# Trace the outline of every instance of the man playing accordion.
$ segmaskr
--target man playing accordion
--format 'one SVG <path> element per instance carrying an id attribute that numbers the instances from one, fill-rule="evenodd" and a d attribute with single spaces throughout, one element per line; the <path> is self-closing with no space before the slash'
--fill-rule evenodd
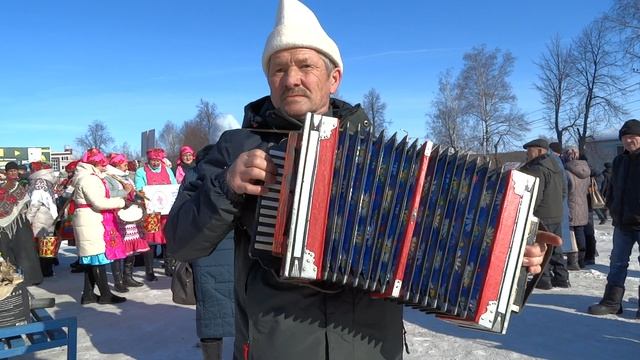
<path id="1" fill-rule="evenodd" d="M 325 32 L 312 12 L 297 0 L 281 0 L 275 28 L 267 39 L 261 62 L 270 88 L 270 94 L 245 106 L 243 129 L 227 131 L 197 164 L 198 179 L 186 185 L 174 204 L 165 229 L 171 254 L 180 260 L 191 260 L 209 254 L 232 229 L 235 234 L 235 272 L 236 316 L 235 358 L 256 359 L 401 359 L 403 343 L 403 308 L 396 303 L 373 298 L 367 293 L 356 289 L 297 285 L 280 281 L 272 271 L 262 267 L 258 261 L 249 257 L 250 229 L 254 228 L 257 195 L 267 193 L 267 186 L 275 181 L 276 166 L 264 150 L 268 144 L 276 143 L 286 135 L 271 130 L 300 130 L 308 112 L 336 117 L 349 129 L 372 126 L 361 108 L 331 97 L 338 89 L 343 75 L 343 65 L 338 46 Z M 527 247 L 524 263 L 533 272 L 539 272 L 545 245 L 541 243 Z"/>

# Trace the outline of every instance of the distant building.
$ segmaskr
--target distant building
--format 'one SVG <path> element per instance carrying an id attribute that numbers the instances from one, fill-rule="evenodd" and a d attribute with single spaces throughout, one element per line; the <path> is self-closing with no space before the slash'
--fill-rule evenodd
<path id="1" fill-rule="evenodd" d="M 0 166 L 4 167 L 5 164 L 10 161 L 14 161 L 20 164 L 26 164 L 39 161 L 46 162 L 51 162 L 51 154 L 50 147 L 4 147 L 0 146 Z"/>
<path id="2" fill-rule="evenodd" d="M 71 162 L 74 161 L 72 148 L 66 145 L 64 151 L 60 152 L 51 152 L 51 165 L 54 170 L 58 172 L 63 171 L 66 165 Z"/>
<path id="3" fill-rule="evenodd" d="M 623 145 L 618 138 L 618 132 L 605 133 L 596 137 L 587 139 L 585 146 L 585 153 L 591 167 L 598 171 L 603 171 L 605 162 L 612 162 L 615 157 L 616 156 L 624 151 Z"/>
<path id="4" fill-rule="evenodd" d="M 505 166 L 509 168 L 513 168 L 517 164 L 521 164 L 527 161 L 526 151 L 519 150 L 521 151 L 504 152 L 502 153 L 493 154 L 489 157 L 495 162 L 495 165 L 500 167 Z"/>

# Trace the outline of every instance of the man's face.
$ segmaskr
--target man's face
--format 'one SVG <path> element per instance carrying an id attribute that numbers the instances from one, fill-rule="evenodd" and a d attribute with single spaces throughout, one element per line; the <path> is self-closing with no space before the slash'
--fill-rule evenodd
<path id="1" fill-rule="evenodd" d="M 18 169 L 11 169 L 6 171 L 6 175 L 7 179 L 11 180 L 15 180 L 18 179 L 19 173 Z"/>
<path id="2" fill-rule="evenodd" d="M 160 168 L 161 164 L 162 161 L 158 159 L 150 159 L 149 162 L 150 167 L 154 169 L 156 169 Z"/>
<path id="3" fill-rule="evenodd" d="M 541 148 L 533 146 L 526 148 L 527 160 L 530 161 L 541 155 Z"/>
<path id="4" fill-rule="evenodd" d="M 303 48 L 296 48 L 279 51 L 273 54 L 270 59 L 269 64 L 268 80 L 271 92 L 271 100 L 275 107 L 282 110 L 292 117 L 303 121 L 307 112 L 324 114 L 328 111 L 330 94 L 336 91 L 341 79 L 341 69 L 335 68 L 330 75 L 323 59 L 315 50 Z"/>
<path id="5" fill-rule="evenodd" d="M 624 149 L 630 152 L 634 152 L 640 149 L 640 136 L 636 135 L 625 135 L 621 138 Z"/>

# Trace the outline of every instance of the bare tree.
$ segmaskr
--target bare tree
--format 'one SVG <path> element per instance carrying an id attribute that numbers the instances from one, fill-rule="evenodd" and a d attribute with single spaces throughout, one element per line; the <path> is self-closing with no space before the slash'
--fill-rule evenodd
<path id="1" fill-rule="evenodd" d="M 182 145 L 187 145 L 193 148 L 196 152 L 205 146 L 209 143 L 209 135 L 208 131 L 206 127 L 206 123 L 200 121 L 199 122 L 197 118 L 189 121 L 187 121 L 183 124 L 180 130 L 184 140 Z"/>
<path id="2" fill-rule="evenodd" d="M 575 68 L 573 62 L 572 51 L 571 46 L 566 47 L 562 45 L 559 36 L 556 34 L 546 46 L 546 51 L 536 64 L 541 73 L 538 76 L 538 80 L 534 85 L 541 95 L 541 100 L 545 113 L 545 119 L 550 129 L 555 132 L 558 143 L 563 144 L 563 135 L 576 125 L 575 121 L 567 121 L 566 117 L 561 119 L 562 111 L 571 100 L 571 96 L 575 94 L 575 83 L 572 78 L 574 74 Z"/>
<path id="3" fill-rule="evenodd" d="M 523 115 L 516 107 L 516 99 L 511 86 L 507 79 L 511 73 L 515 62 L 514 56 L 508 51 L 503 53 L 500 49 L 488 50 L 485 45 L 474 48 L 463 56 L 464 66 L 458 79 L 458 83 L 467 114 L 477 127 L 479 134 L 480 153 L 487 155 L 491 148 L 495 151 L 513 146 L 522 139 L 522 135 L 529 129 Z"/>
<path id="4" fill-rule="evenodd" d="M 113 151 L 117 153 L 120 153 L 124 155 L 129 159 L 131 160 L 140 158 L 140 153 L 137 151 L 132 150 L 128 142 L 125 141 L 121 146 L 117 147 L 115 147 Z"/>
<path id="5" fill-rule="evenodd" d="M 432 102 L 432 113 L 427 114 L 428 119 L 427 126 L 432 136 L 432 140 L 441 145 L 449 146 L 457 150 L 470 150 L 468 126 L 467 128 L 464 123 L 464 107 L 459 88 L 454 81 L 451 69 L 449 69 L 439 75 L 439 88 L 435 98 Z"/>
<path id="6" fill-rule="evenodd" d="M 367 115 L 372 124 L 373 128 L 377 134 L 378 133 L 382 132 L 380 131 L 387 130 L 388 125 L 392 123 L 386 120 L 385 112 L 387 107 L 386 103 L 382 101 L 380 94 L 374 89 L 376 88 L 372 88 L 364 95 L 362 105 L 363 109 Z"/>
<path id="7" fill-rule="evenodd" d="M 106 126 L 102 121 L 98 120 L 94 120 L 88 127 L 87 132 L 83 135 L 76 138 L 76 144 L 80 146 L 83 152 L 90 148 L 97 148 L 101 150 L 101 151 L 105 151 L 114 141 L 113 137 L 110 134 Z"/>
<path id="8" fill-rule="evenodd" d="M 165 151 L 169 159 L 175 159 L 179 154 L 180 147 L 182 146 L 184 137 L 179 130 L 176 124 L 171 121 L 167 121 L 160 132 L 158 136 L 158 141 L 160 145 Z"/>
<path id="9" fill-rule="evenodd" d="M 619 44 L 621 48 L 629 60 L 633 63 L 636 70 L 640 69 L 640 2 L 637 0 L 614 0 L 612 7 L 605 17 L 605 21 L 610 25 L 618 36 Z"/>
<path id="10" fill-rule="evenodd" d="M 624 79 L 620 72 L 622 63 L 618 55 L 612 47 L 605 22 L 601 19 L 597 19 L 586 27 L 574 42 L 573 51 L 574 62 L 576 67 L 574 78 L 576 85 L 575 101 L 582 109 L 582 119 L 574 128 L 578 138 L 578 147 L 582 153 L 587 138 L 599 129 L 610 125 L 612 119 L 617 118 L 625 113 L 624 107 L 620 100 L 624 98 L 627 92 Z"/>
<path id="11" fill-rule="evenodd" d="M 200 103 L 197 107 L 198 111 L 194 119 L 199 125 L 198 126 L 205 130 L 205 134 L 214 133 L 219 124 L 217 120 L 218 116 L 217 108 L 216 104 L 202 99 L 200 99 Z"/>

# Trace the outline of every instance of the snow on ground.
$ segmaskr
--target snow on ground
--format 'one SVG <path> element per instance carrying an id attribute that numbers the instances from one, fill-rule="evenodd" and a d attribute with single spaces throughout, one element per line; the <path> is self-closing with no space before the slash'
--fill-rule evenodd
<path id="1" fill-rule="evenodd" d="M 606 281 L 613 228 L 609 225 L 596 225 L 599 255 L 594 265 L 585 270 L 570 272 L 572 287 L 568 289 L 536 290 L 522 312 L 512 316 L 507 335 L 497 335 L 461 328 L 410 309 L 405 310 L 405 323 L 409 353 L 403 357 L 408 360 L 423 359 L 637 359 L 640 352 L 640 320 L 634 319 L 638 303 L 638 288 L 640 284 L 640 271 L 638 249 L 632 254 L 623 305 L 626 311 L 620 316 L 613 315 L 598 317 L 586 314 L 587 307 L 601 298 Z M 40 286 L 29 288 L 36 297 L 55 296 L 57 306 L 49 310 L 54 317 L 76 316 L 78 320 L 78 359 L 201 359 L 195 331 L 195 307 L 176 305 L 171 300 L 170 279 L 161 275 L 158 281 L 124 294 L 129 301 L 118 305 L 80 305 L 79 301 L 84 275 L 69 273 L 68 264 L 75 259 L 75 249 L 64 246 L 61 250 L 61 265 L 57 267 L 55 277 L 46 279 Z M 66 359 L 65 349 L 53 349 L 22 357 L 24 359 Z M 224 359 L 231 359 L 231 339 L 226 339 Z M 143 274 L 142 268 L 136 268 L 136 275 L 140 278 Z M 157 263 L 156 274 L 162 273 Z"/>
<path id="2" fill-rule="evenodd" d="M 600 256 L 596 258 L 596 264 L 584 270 L 570 272 L 571 289 L 535 290 L 521 314 L 512 315 L 507 335 L 495 335 L 457 327 L 413 310 L 405 310 L 405 319 L 408 335 L 409 355 L 405 355 L 405 359 L 560 359 L 638 359 L 640 352 L 640 320 L 634 319 L 638 304 L 638 288 L 640 284 L 640 267 L 638 263 L 638 248 L 634 249 L 631 259 L 623 304 L 624 312 L 621 316 L 613 315 L 598 317 L 590 315 L 586 312 L 589 305 L 598 302 L 602 296 L 606 282 L 613 229 L 610 225 L 596 225 L 597 248 Z"/>

